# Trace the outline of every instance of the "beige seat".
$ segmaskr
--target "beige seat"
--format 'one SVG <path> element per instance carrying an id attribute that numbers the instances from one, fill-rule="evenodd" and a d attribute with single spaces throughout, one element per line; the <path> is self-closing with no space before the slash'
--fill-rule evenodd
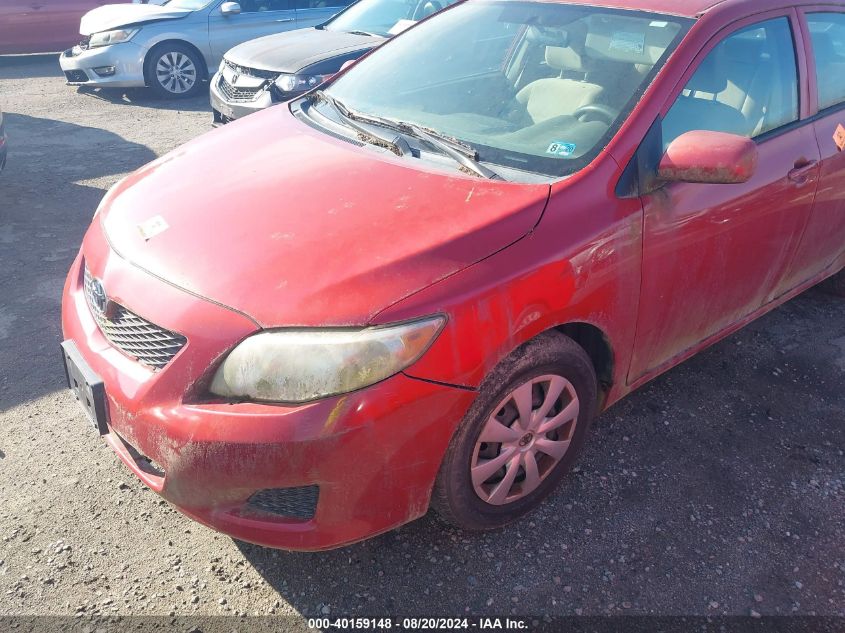
<path id="1" fill-rule="evenodd" d="M 600 85 L 586 81 L 587 74 L 594 70 L 595 61 L 582 55 L 571 47 L 546 46 L 545 57 L 547 65 L 559 71 L 561 76 L 550 78 L 545 78 L 534 81 L 520 90 L 516 97 L 518 101 L 526 106 L 528 112 L 535 124 L 563 115 L 571 115 L 582 106 L 598 102 L 603 89 Z M 564 77 L 571 74 L 580 75 L 579 78 Z"/>

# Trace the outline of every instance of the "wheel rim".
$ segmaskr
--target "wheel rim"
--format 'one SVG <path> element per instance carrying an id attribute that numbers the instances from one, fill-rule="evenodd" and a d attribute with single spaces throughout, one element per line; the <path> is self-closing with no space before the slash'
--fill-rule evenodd
<path id="1" fill-rule="evenodd" d="M 470 470 L 471 478 L 475 492 L 484 501 L 492 505 L 504 505 L 518 500 L 533 492 L 568 452 L 575 430 L 580 409 L 577 393 L 569 380 L 557 375 L 543 375 L 525 382 L 503 398 L 483 427 L 474 448 Z"/>
<path id="2" fill-rule="evenodd" d="M 161 56 L 156 65 L 156 76 L 159 83 L 164 89 L 173 94 L 182 94 L 188 91 L 195 85 L 197 78 L 197 70 L 195 64 L 188 55 L 180 52 L 168 52 Z"/>

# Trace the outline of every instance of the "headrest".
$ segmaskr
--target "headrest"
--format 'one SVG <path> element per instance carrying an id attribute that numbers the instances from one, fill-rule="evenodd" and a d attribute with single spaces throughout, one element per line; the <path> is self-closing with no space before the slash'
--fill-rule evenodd
<path id="1" fill-rule="evenodd" d="M 765 41 L 761 39 L 742 37 L 729 37 L 722 45 L 725 49 L 726 60 L 729 64 L 736 62 L 751 64 L 755 64 L 759 63 L 763 55 L 765 47 Z"/>
<path id="2" fill-rule="evenodd" d="M 565 47 L 547 46 L 545 50 L 545 59 L 547 64 L 551 67 L 559 71 L 588 72 L 592 71 L 596 65 L 594 61 L 579 54 L 571 47 Z"/>
<path id="3" fill-rule="evenodd" d="M 728 85 L 728 76 L 726 72 L 726 66 L 724 62 L 725 52 L 725 48 L 724 43 L 715 47 L 704 59 L 688 83 L 687 88 L 694 92 L 703 92 L 713 94 L 717 94 L 725 90 Z"/>
<path id="4" fill-rule="evenodd" d="M 549 66 L 560 71 L 591 72 L 597 65 L 594 60 L 587 58 L 584 54 L 584 47 L 587 34 L 587 25 L 585 21 L 579 20 L 566 25 L 565 40 L 555 45 L 547 45 L 545 52 L 545 60 Z"/>
<path id="5" fill-rule="evenodd" d="M 829 62 L 837 59 L 838 57 L 833 40 L 829 33 L 821 33 L 817 32 L 812 34 L 812 42 L 817 64 L 821 61 L 825 61 Z"/>
<path id="6" fill-rule="evenodd" d="M 673 22 L 621 16 L 595 15 L 590 18 L 585 44 L 585 54 L 590 58 L 636 64 L 654 65 L 662 56 L 680 30 L 680 25 Z"/>

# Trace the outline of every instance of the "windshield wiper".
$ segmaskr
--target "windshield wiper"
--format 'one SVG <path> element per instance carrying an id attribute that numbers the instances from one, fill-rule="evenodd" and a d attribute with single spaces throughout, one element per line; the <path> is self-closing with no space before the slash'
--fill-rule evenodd
<path id="1" fill-rule="evenodd" d="M 358 117 L 343 104 L 335 98 L 321 90 L 314 92 L 315 97 L 328 103 L 342 118 L 347 126 L 353 129 L 364 139 L 368 140 L 372 143 L 385 146 L 399 156 L 403 156 L 411 154 L 411 149 L 407 142 L 402 138 L 398 136 L 391 138 L 378 134 L 360 125 L 356 120 Z"/>
<path id="2" fill-rule="evenodd" d="M 363 135 L 368 136 L 388 145 L 400 156 L 411 153 L 410 147 L 404 139 L 397 137 L 391 140 L 375 134 L 355 123 L 359 122 L 374 124 L 416 137 L 451 158 L 467 171 L 492 180 L 505 180 L 501 176 L 479 162 L 477 150 L 469 145 L 425 127 L 414 124 L 375 115 L 359 113 L 349 108 L 322 90 L 317 90 L 314 95 L 326 101 L 340 113 L 351 127 Z"/>
<path id="3" fill-rule="evenodd" d="M 364 114 L 348 110 L 351 116 L 360 121 L 374 124 L 408 134 L 422 140 L 454 160 L 463 168 L 485 178 L 496 180 L 505 180 L 501 176 L 479 162 L 477 150 L 469 145 L 425 127 L 410 123 L 370 114 Z"/>
<path id="4" fill-rule="evenodd" d="M 457 143 L 452 139 L 426 128 L 410 123 L 401 123 L 402 127 L 441 152 L 454 160 L 467 170 L 475 173 L 485 178 L 496 180 L 504 180 L 501 176 L 479 162 L 477 150 L 461 143 Z"/>

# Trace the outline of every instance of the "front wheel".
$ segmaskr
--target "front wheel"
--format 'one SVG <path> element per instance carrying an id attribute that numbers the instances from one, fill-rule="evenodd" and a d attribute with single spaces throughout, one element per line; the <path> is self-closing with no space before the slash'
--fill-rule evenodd
<path id="1" fill-rule="evenodd" d="M 575 462 L 597 408 L 597 380 L 592 362 L 583 349 L 571 339 L 557 332 L 542 335 L 520 347 L 494 369 L 484 382 L 477 398 L 455 435 L 445 455 L 433 492 L 432 505 L 443 518 L 457 527 L 475 530 L 493 529 L 508 524 L 537 507 L 554 489 Z"/>
<path id="2" fill-rule="evenodd" d="M 176 42 L 163 45 L 151 51 L 147 59 L 145 71 L 149 87 L 159 96 L 165 98 L 187 98 L 196 95 L 202 87 L 201 74 L 204 68 L 204 64 L 198 53 L 188 46 Z"/>

